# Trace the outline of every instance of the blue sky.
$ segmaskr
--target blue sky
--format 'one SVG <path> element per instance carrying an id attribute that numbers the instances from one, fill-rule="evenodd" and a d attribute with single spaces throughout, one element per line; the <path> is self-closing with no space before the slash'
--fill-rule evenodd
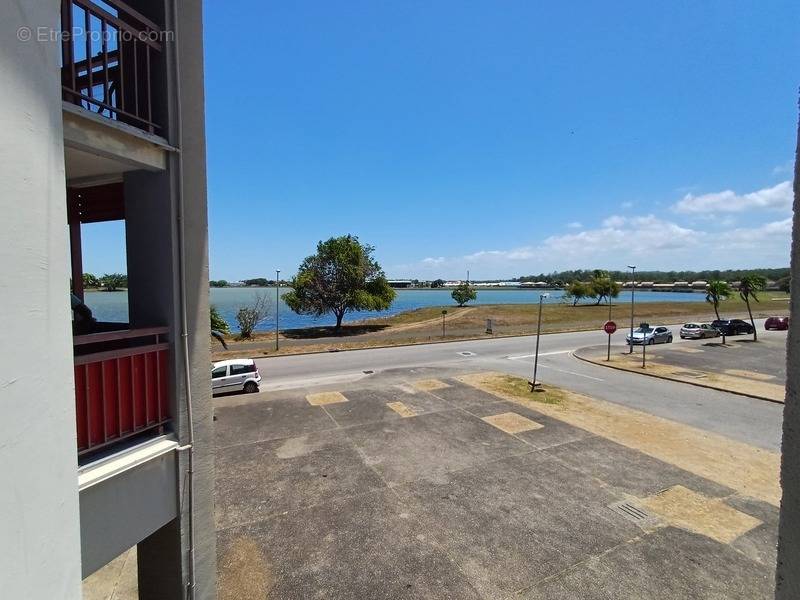
<path id="1" fill-rule="evenodd" d="M 641 2 L 320 2 L 229 1 L 205 3 L 207 122 L 211 276 L 230 280 L 269 275 L 277 268 L 290 275 L 320 239 L 352 232 L 373 246 L 389 277 L 459 278 L 469 267 L 473 279 L 501 278 L 566 268 L 622 268 L 632 262 L 644 269 L 716 268 L 789 265 L 792 162 L 796 143 L 800 8 L 796 2 Z M 87 231 L 86 269 L 92 271 L 124 270 L 124 259 L 108 248 L 108 235 Z"/>

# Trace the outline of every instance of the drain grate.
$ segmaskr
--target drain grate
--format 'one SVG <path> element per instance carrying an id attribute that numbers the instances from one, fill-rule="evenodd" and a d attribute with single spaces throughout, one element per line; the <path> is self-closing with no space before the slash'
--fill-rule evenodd
<path id="1" fill-rule="evenodd" d="M 466 351 L 459 352 L 460 355 L 465 356 L 475 356 L 477 355 L 473 352 L 467 351 Z"/>
<path id="2" fill-rule="evenodd" d="M 639 506 L 629 501 L 623 501 L 609 505 L 609 508 L 626 519 L 635 523 L 641 527 L 648 527 L 656 524 L 658 519 Z"/>

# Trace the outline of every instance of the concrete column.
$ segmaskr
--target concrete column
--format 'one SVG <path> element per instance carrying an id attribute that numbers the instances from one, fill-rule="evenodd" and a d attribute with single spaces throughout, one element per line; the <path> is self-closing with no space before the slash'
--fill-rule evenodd
<path id="1" fill-rule="evenodd" d="M 55 0 L 6 0 L 0 3 L 0 128 L 3 138 L 0 150 L 0 294 L 3 300 L 1 322 L 5 339 L 14 341 L 0 345 L 0 389 L 2 393 L 3 416 L 0 420 L 0 556 L 0 595 L 5 598 L 78 600 L 81 596 L 81 559 L 78 502 L 76 431 L 69 290 L 69 260 L 58 44 L 50 36 L 38 39 L 39 26 L 46 32 L 59 24 L 59 3 Z"/>
<path id="2" fill-rule="evenodd" d="M 165 134 L 170 144 L 180 149 L 180 154 L 171 154 L 167 174 L 139 173 L 127 175 L 125 181 L 128 238 L 131 321 L 138 324 L 167 314 L 172 329 L 175 402 L 173 413 L 175 431 L 183 445 L 190 441 L 186 393 L 191 392 L 194 441 L 193 494 L 189 501 L 189 451 L 181 452 L 178 457 L 177 481 L 181 500 L 181 516 L 139 544 L 139 573 L 140 599 L 180 599 L 193 571 L 195 580 L 194 599 L 216 599 L 216 535 L 213 516 L 214 450 L 210 372 L 206 166 L 205 155 L 202 0 L 183 0 L 178 4 L 178 23 L 173 23 L 172 0 L 167 0 L 164 4 L 166 29 L 176 32 L 177 44 L 165 44 L 167 96 L 169 100 L 169 117 Z M 183 275 L 191 390 L 186 389 L 180 314 L 180 234 L 182 230 L 185 253 Z M 148 231 L 145 224 L 155 218 L 160 204 L 162 215 Z M 194 570 L 190 562 L 189 545 L 194 547 Z M 185 211 L 179 220 L 179 205 L 182 196 Z M 176 587 L 176 574 L 180 574 L 181 588 Z M 134 290 L 140 280 L 144 289 Z M 188 515 L 192 509 L 193 529 Z M 154 288 L 164 284 L 163 292 Z"/>
<path id="3" fill-rule="evenodd" d="M 800 597 L 800 130 L 799 126 L 794 178 L 794 217 L 791 262 L 792 291 L 790 305 L 791 318 L 787 344 L 787 373 L 783 433 L 781 478 L 783 489 L 780 518 L 777 573 L 776 582 L 776 599 L 781 600 L 794 600 Z"/>

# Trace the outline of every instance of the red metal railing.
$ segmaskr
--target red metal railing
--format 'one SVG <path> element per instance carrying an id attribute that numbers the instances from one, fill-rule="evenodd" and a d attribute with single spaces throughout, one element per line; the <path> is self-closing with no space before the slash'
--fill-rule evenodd
<path id="1" fill-rule="evenodd" d="M 167 327 L 97 333 L 74 337 L 75 350 L 74 367 L 76 399 L 78 454 L 82 455 L 147 431 L 160 432 L 170 420 L 169 393 L 169 344 L 161 339 L 168 332 Z M 88 353 L 80 353 L 88 348 Z"/>
<path id="2" fill-rule="evenodd" d="M 163 32 L 156 24 L 119 0 L 106 0 L 101 4 L 91 0 L 62 0 L 61 18 L 62 36 L 62 89 L 63 99 L 114 120 L 119 120 L 154 134 L 160 128 L 153 118 L 153 63 L 160 55 Z"/>

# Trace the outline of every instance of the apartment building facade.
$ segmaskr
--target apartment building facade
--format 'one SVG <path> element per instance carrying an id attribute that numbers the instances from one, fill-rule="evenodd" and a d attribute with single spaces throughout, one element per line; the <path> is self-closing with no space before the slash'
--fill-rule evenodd
<path id="1" fill-rule="evenodd" d="M 131 547 L 137 547 L 139 598 L 215 598 L 215 534 L 213 522 L 213 430 L 209 371 L 208 266 L 201 0 L 11 0 L 0 4 L 0 172 L 2 213 L 0 256 L 4 340 L 0 386 L 5 415 L 0 421 L 0 469 L 6 483 L 0 490 L 0 585 L 5 598 L 80 599 L 82 580 Z M 93 314 L 82 285 L 84 254 L 81 232 L 89 223 L 123 222 L 128 278 L 128 322 L 105 322 Z"/>

